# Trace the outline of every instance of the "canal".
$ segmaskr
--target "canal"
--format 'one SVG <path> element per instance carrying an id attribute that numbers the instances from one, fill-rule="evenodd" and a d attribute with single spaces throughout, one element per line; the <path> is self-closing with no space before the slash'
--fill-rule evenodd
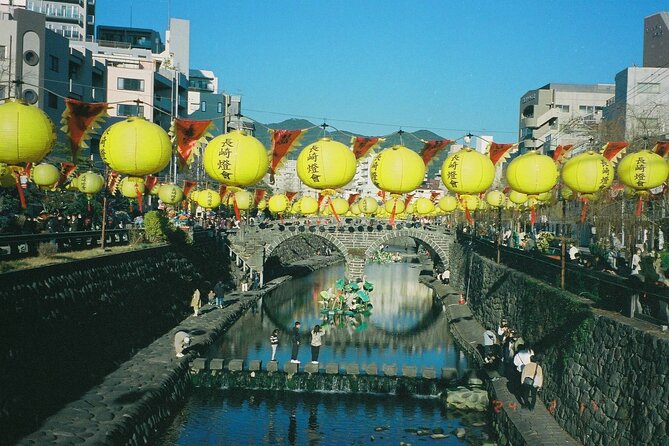
<path id="1" fill-rule="evenodd" d="M 296 319 L 302 323 L 303 344 L 298 357 L 303 365 L 311 360 L 308 332 L 316 323 L 324 327 L 325 333 L 319 359 L 321 366 L 328 363 L 349 364 L 386 364 L 434 367 L 438 371 L 443 367 L 455 368 L 462 374 L 468 369 L 467 360 L 452 340 L 441 302 L 433 298 L 432 290 L 418 282 L 421 264 L 409 263 L 368 264 L 365 270 L 368 279 L 375 287 L 371 294 L 373 309 L 369 315 L 348 316 L 323 314 L 318 300 L 318 292 L 330 287 L 344 275 L 344 265 L 336 265 L 285 283 L 267 296 L 235 323 L 212 349 L 211 357 L 269 361 L 271 354 L 269 336 L 275 328 L 279 329 L 280 341 L 277 357 L 280 365 L 290 360 L 290 333 Z M 487 437 L 486 414 L 448 412 L 438 398 L 417 398 L 408 396 L 354 395 L 323 393 L 318 394 L 281 392 L 197 389 L 162 438 L 159 444 L 248 444 L 275 445 L 286 444 L 334 445 L 345 444 L 392 444 L 434 441 L 431 437 L 449 436 L 441 440 L 442 444 L 482 444 Z M 466 438 L 458 438 L 454 434 L 459 427 L 466 429 Z"/>

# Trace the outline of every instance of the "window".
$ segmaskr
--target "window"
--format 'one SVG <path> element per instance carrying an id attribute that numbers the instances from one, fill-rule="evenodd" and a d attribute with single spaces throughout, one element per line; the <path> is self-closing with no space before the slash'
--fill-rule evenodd
<path id="1" fill-rule="evenodd" d="M 51 55 L 50 54 L 49 59 L 50 69 L 55 72 L 59 72 L 59 58 L 55 56 Z"/>
<path id="2" fill-rule="evenodd" d="M 140 105 L 140 106 L 132 104 L 119 104 L 117 107 L 117 116 L 144 116 L 144 107 Z"/>
<path id="3" fill-rule="evenodd" d="M 570 111 L 570 106 L 568 105 L 556 105 L 555 108 L 556 108 L 561 112 L 565 113 L 569 113 Z"/>
<path id="4" fill-rule="evenodd" d="M 207 106 L 206 101 L 202 101 L 200 104 L 200 111 L 202 112 L 206 112 L 206 110 Z"/>
<path id="5" fill-rule="evenodd" d="M 641 82 L 637 83 L 638 94 L 639 93 L 656 94 L 660 92 L 660 84 L 658 83 Z"/>
<path id="6" fill-rule="evenodd" d="M 532 137 L 533 135 L 533 129 L 528 127 L 526 127 L 521 129 L 521 138 L 524 139 L 528 139 Z"/>
<path id="7" fill-rule="evenodd" d="M 588 114 L 592 114 L 594 111 L 594 106 L 580 105 L 579 108 L 579 112 Z"/>
<path id="8" fill-rule="evenodd" d="M 117 88 L 120 90 L 144 91 L 144 79 L 121 78 L 117 78 Z"/>
<path id="9" fill-rule="evenodd" d="M 217 105 L 217 113 L 223 113 L 223 104 L 222 102 L 218 102 Z"/>
<path id="10" fill-rule="evenodd" d="M 47 102 L 48 107 L 56 109 L 57 107 L 58 109 L 58 97 L 54 94 L 48 91 Z"/>

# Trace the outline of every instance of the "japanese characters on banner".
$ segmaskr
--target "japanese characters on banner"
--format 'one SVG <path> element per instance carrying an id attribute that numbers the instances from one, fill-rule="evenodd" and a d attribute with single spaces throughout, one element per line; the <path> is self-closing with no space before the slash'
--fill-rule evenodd
<path id="1" fill-rule="evenodd" d="M 181 169 L 192 163 L 195 153 L 195 149 L 203 143 L 207 138 L 213 136 L 208 132 L 212 127 L 212 120 L 195 120 L 176 118 L 173 122 L 170 132 L 172 139 L 176 144 L 176 149 L 178 157 L 178 162 Z"/>
<path id="2" fill-rule="evenodd" d="M 91 136 L 93 131 L 100 128 L 100 122 L 107 116 L 108 103 L 88 103 L 75 100 L 76 99 L 65 98 L 65 109 L 61 117 L 62 131 L 69 137 L 72 156 L 72 160 L 76 162 L 79 149 L 88 147 L 87 143 Z"/>

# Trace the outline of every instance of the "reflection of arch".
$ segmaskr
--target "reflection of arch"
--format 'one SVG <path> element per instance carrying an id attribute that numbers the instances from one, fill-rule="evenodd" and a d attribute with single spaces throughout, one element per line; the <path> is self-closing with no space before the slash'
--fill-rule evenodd
<path id="1" fill-rule="evenodd" d="M 269 258 L 274 250 L 280 245 L 289 240 L 296 237 L 315 238 L 321 238 L 333 245 L 341 253 L 344 258 L 346 263 L 350 261 L 347 249 L 343 243 L 333 235 L 328 233 L 299 233 L 295 234 L 291 232 L 287 233 L 281 232 L 265 247 L 265 259 Z"/>
<path id="2" fill-rule="evenodd" d="M 435 239 L 427 232 L 409 229 L 404 231 L 390 232 L 384 234 L 379 238 L 374 240 L 366 250 L 365 253 L 366 258 L 370 258 L 378 249 L 381 244 L 386 244 L 392 240 L 399 237 L 410 237 L 423 243 L 431 254 L 434 263 L 438 261 L 445 265 L 447 265 L 448 254 L 439 245 Z"/>

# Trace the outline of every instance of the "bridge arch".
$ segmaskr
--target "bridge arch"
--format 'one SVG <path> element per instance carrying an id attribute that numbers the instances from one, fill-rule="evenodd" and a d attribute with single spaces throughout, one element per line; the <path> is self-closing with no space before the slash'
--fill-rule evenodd
<path id="1" fill-rule="evenodd" d="M 265 246 L 265 259 L 269 258 L 274 250 L 283 243 L 297 237 L 311 237 L 324 239 L 335 247 L 342 255 L 346 263 L 350 262 L 348 251 L 345 245 L 333 234 L 322 232 L 297 232 L 299 233 L 284 231 L 280 231 L 273 239 L 270 243 Z"/>
<path id="2" fill-rule="evenodd" d="M 365 257 L 370 258 L 379 248 L 380 244 L 386 244 L 398 237 L 410 237 L 423 243 L 429 251 L 434 261 L 439 260 L 443 265 L 447 266 L 449 257 L 447 252 L 440 245 L 435 237 L 426 231 L 415 229 L 407 229 L 396 233 L 387 232 L 376 239 L 368 246 L 365 252 Z"/>

